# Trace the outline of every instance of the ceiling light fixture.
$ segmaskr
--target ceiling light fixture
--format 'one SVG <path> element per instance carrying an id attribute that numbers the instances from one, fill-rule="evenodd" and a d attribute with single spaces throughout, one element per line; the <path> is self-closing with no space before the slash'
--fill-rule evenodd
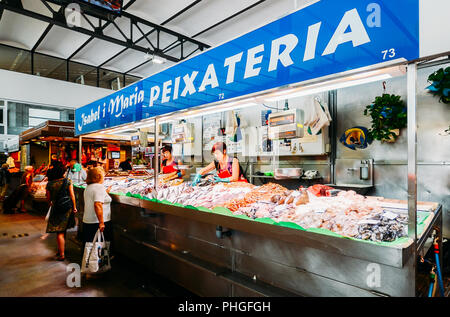
<path id="1" fill-rule="evenodd" d="M 150 61 L 155 64 L 164 64 L 166 61 L 167 60 L 160 56 L 159 56 L 154 53 L 151 53 L 149 49 L 149 52 L 146 53 L 144 58 L 145 58 L 146 61 Z"/>
<path id="2" fill-rule="evenodd" d="M 154 56 L 152 60 L 151 61 L 155 64 L 163 64 L 165 63 L 165 59 L 161 57 L 157 56 Z"/>

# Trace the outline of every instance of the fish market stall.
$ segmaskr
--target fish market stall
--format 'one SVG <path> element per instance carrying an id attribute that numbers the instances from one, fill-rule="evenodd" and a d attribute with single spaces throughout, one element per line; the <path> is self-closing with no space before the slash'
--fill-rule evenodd
<path id="1" fill-rule="evenodd" d="M 115 231 L 116 250 L 202 296 L 415 296 L 414 266 L 413 251 L 416 246 L 407 236 L 407 215 L 406 202 L 373 197 L 364 198 L 352 192 L 341 191 L 336 197 L 316 197 L 308 191 L 291 192 L 274 184 L 259 187 L 248 185 L 242 187 L 222 185 L 210 185 L 202 187 L 178 186 L 168 187 L 157 193 L 159 199 L 151 198 L 153 194 L 142 191 L 138 194 L 111 194 L 113 199 L 112 212 Z M 441 205 L 432 203 L 418 203 L 418 246 L 423 249 L 430 231 L 442 221 Z M 239 200 L 246 205 L 233 212 L 221 206 L 237 206 Z M 327 207 L 328 211 L 316 211 Z M 81 195 L 81 213 L 83 208 Z M 258 202 L 252 202 L 258 196 Z"/>
<path id="2" fill-rule="evenodd" d="M 444 146 L 430 159 L 429 139 L 447 145 L 449 141 L 434 131 L 448 125 L 448 110 L 426 91 L 428 75 L 449 63 L 447 50 L 425 55 L 418 54 L 419 32 L 409 21 L 417 21 L 424 2 L 412 7 L 405 3 L 382 1 L 386 24 L 377 28 L 365 28 L 367 2 L 321 0 L 229 42 L 188 59 L 98 101 L 76 110 L 77 134 L 84 139 L 97 135 L 146 140 L 153 135 L 152 173 L 140 176 L 119 175 L 104 182 L 112 188 L 112 219 L 115 237 L 115 250 L 201 296 L 427 296 L 422 286 L 425 280 L 417 269 L 421 260 L 434 245 L 440 249 L 449 224 L 447 215 L 449 190 L 444 175 L 450 175 L 446 159 L 450 147 Z M 83 187 L 77 188 L 80 215 L 83 211 Z M 430 109 L 438 113 L 437 119 L 424 116 Z M 316 17 L 327 17 L 327 25 L 323 27 Z M 394 116 L 393 123 L 376 122 Z M 423 130 L 432 126 L 433 133 Z"/>

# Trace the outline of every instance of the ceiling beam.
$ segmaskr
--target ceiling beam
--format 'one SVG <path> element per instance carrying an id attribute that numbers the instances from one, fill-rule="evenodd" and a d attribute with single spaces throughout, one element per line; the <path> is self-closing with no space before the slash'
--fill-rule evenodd
<path id="1" fill-rule="evenodd" d="M 179 11 L 161 23 L 161 25 L 165 25 L 190 9 L 201 2 L 203 1 L 201 0 L 197 0 L 192 3 Z M 133 43 L 137 43 L 139 42 L 156 31 L 156 29 L 152 29 L 152 30 L 148 32 Z M 125 72 L 125 74 L 127 74 L 132 71 L 146 64 L 152 60 L 148 60 L 131 69 Z M 103 64 L 102 65 L 106 64 L 108 62 L 119 55 L 126 51 L 128 49 L 124 49 L 124 50 L 120 52 L 115 56 Z M 205 48 L 203 47 L 197 49 L 203 50 Z M 209 45 L 204 47 L 209 48 Z"/>
<path id="2" fill-rule="evenodd" d="M 45 38 L 50 31 L 53 26 L 53 24 L 49 24 L 44 31 L 40 37 L 31 50 L 32 53 L 33 51 L 33 54 Z"/>
<path id="3" fill-rule="evenodd" d="M 137 69 L 146 64 L 150 61 L 152 60 L 147 60 L 140 64 L 125 72 L 124 74 L 126 75 L 131 72 Z"/>
<path id="4" fill-rule="evenodd" d="M 74 31 L 102 40 L 124 47 L 151 54 L 156 54 L 168 60 L 175 62 L 181 61 L 179 58 L 164 53 L 159 50 L 151 50 L 150 48 L 141 46 L 134 44 L 131 40 L 123 41 L 110 36 L 105 35 L 101 32 L 97 31 L 93 31 L 80 27 L 75 26 L 71 27 L 64 21 L 52 18 L 46 16 L 29 10 L 21 9 L 19 7 L 4 3 L 5 2 L 0 2 L 0 7 L 13 12 L 51 24 L 70 30 Z M 124 12 L 121 16 L 128 18 L 130 23 L 135 24 L 139 23 L 158 29 L 158 31 L 175 36 L 181 40 L 192 43 L 199 46 L 205 47 L 207 45 L 196 40 L 190 39 L 190 38 L 158 25 L 140 18 Z"/>
<path id="5" fill-rule="evenodd" d="M 161 25 L 164 25 L 171 21 L 182 14 L 183 13 L 190 9 L 194 6 L 201 2 L 203 0 L 197 0 L 188 6 L 184 8 L 166 20 L 161 23 Z M 145 36 L 149 36 L 150 35 L 157 30 L 153 29 L 152 30 L 145 34 L 146 35 L 139 38 L 139 39 L 134 42 L 135 43 L 137 43 L 143 39 L 144 39 Z"/>
<path id="6" fill-rule="evenodd" d="M 109 62 L 117 57 L 127 50 L 129 49 L 127 48 L 124 49 L 120 51 L 116 54 L 113 56 L 109 58 L 104 62 L 97 67 L 102 67 L 106 64 L 109 63 Z"/>
<path id="7" fill-rule="evenodd" d="M 123 6 L 122 10 L 126 10 L 137 1 L 135 0 L 130 0 L 127 4 Z"/>
<path id="8" fill-rule="evenodd" d="M 191 38 L 194 38 L 204 33 L 209 31 L 214 28 L 240 15 L 262 3 L 266 1 L 267 0 L 261 0 L 257 2 L 232 15 L 205 29 L 192 36 Z M 173 46 L 172 44 L 167 47 L 163 50 L 164 54 L 176 48 L 182 44 L 180 43 L 176 44 L 178 45 Z"/>
<path id="9" fill-rule="evenodd" d="M 173 20 L 193 7 L 201 2 L 203 0 L 198 0 L 196 1 L 195 1 L 181 10 L 179 11 L 175 14 L 160 24 L 163 25 L 164 25 Z"/>
<path id="10" fill-rule="evenodd" d="M 190 42 L 196 45 L 204 47 L 208 47 L 210 46 L 206 44 L 189 37 L 179 33 L 171 30 L 155 23 L 147 21 L 137 16 L 132 15 L 126 12 L 122 12 L 122 17 L 128 18 L 134 22 L 134 24 L 140 23 L 158 30 L 161 32 L 166 33 L 185 41 Z"/>
<path id="11" fill-rule="evenodd" d="M 73 52 L 67 59 L 69 60 L 73 59 L 74 55 L 75 56 L 85 47 L 95 38 L 93 37 L 91 37 L 86 41 Z"/>
<path id="12" fill-rule="evenodd" d="M 85 47 L 95 38 L 93 37 L 91 37 L 80 46 L 76 51 L 69 56 L 68 60 L 70 60 L 75 56 Z M 130 0 L 123 8 L 122 10 L 126 10 L 127 9 L 133 4 L 137 1 L 135 0 Z M 111 21 L 108 21 L 106 24 L 101 27 L 101 31 L 103 32 L 107 26 L 108 27 L 111 23 Z"/>
<path id="13" fill-rule="evenodd" d="M 222 20 L 206 29 L 205 29 L 198 33 L 193 36 L 194 37 L 196 37 L 224 23 L 236 17 L 257 6 L 266 1 L 267 0 L 261 0 L 249 6 L 229 17 L 223 20 Z"/>

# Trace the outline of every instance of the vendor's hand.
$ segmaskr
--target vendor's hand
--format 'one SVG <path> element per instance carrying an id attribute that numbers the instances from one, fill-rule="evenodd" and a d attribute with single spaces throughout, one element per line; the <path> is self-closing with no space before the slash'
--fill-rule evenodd
<path id="1" fill-rule="evenodd" d="M 105 228 L 105 224 L 103 223 L 99 223 L 99 229 L 102 233 L 103 232 Z"/>
<path id="2" fill-rule="evenodd" d="M 218 183 L 222 182 L 224 183 L 228 183 L 230 182 L 230 178 L 221 178 L 218 176 L 214 176 L 214 182 Z"/>
<path id="3" fill-rule="evenodd" d="M 200 181 L 202 177 L 202 175 L 200 174 L 196 174 L 194 181 L 192 182 L 192 186 L 196 186 Z"/>
<path id="4" fill-rule="evenodd" d="M 113 185 L 109 186 L 106 190 L 108 194 L 111 190 L 113 186 L 111 186 Z"/>
<path id="5" fill-rule="evenodd" d="M 77 213 L 78 211 L 75 207 L 73 210 L 73 213 Z"/>

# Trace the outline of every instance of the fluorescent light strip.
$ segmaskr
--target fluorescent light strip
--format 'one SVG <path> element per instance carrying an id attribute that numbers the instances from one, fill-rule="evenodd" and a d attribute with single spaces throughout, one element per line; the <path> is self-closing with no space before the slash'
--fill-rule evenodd
<path id="1" fill-rule="evenodd" d="M 161 124 L 172 122 L 183 119 L 193 118 L 194 117 L 203 116 L 216 113 L 228 111 L 244 108 L 257 105 L 257 103 L 253 102 L 256 99 L 252 98 L 241 101 L 246 103 L 237 104 L 237 102 L 233 102 L 231 103 L 218 106 L 213 109 L 205 111 L 207 108 L 188 111 L 182 114 L 175 115 L 161 120 L 158 122 Z M 250 100 L 251 102 L 245 102 Z"/>
<path id="2" fill-rule="evenodd" d="M 152 123 L 154 122 L 150 123 L 146 122 L 148 123 L 144 123 L 132 126 L 132 128 L 138 129 L 139 128 L 147 128 L 147 127 L 149 128 L 154 127 L 154 123 Z"/>
<path id="3" fill-rule="evenodd" d="M 242 104 L 231 107 L 218 109 L 212 109 L 208 111 L 197 111 L 199 112 L 191 115 L 188 115 L 184 117 L 186 118 L 190 118 L 198 116 L 203 116 L 207 115 L 221 112 L 234 110 L 243 108 L 251 106 L 255 106 L 258 104 L 256 103 L 245 103 L 247 104 Z"/>
<path id="4" fill-rule="evenodd" d="M 335 83 L 335 84 L 324 85 L 317 87 L 314 85 L 294 93 L 281 95 L 281 96 L 270 97 L 265 99 L 266 102 L 273 102 L 281 100 L 294 98 L 318 93 L 331 90 L 345 88 L 349 87 L 387 79 L 392 78 L 392 76 L 388 74 L 383 74 L 381 75 L 375 76 L 361 79 Z"/>

